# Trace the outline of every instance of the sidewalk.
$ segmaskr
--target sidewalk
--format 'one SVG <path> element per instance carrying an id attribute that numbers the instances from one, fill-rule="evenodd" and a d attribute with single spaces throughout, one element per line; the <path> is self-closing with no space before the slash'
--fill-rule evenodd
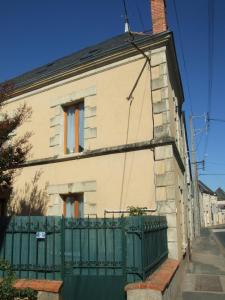
<path id="1" fill-rule="evenodd" d="M 183 282 L 182 287 L 182 292 L 176 300 L 220 300 L 225 299 L 225 251 L 222 245 L 219 243 L 211 229 L 203 229 L 199 238 L 197 238 L 193 245 L 192 249 L 192 253 L 191 260 L 186 271 Z"/>

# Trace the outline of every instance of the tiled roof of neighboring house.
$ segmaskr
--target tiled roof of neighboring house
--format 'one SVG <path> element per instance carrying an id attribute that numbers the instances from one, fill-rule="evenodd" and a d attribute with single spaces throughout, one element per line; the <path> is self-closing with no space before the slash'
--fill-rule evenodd
<path id="1" fill-rule="evenodd" d="M 219 201 L 225 200 L 225 193 L 222 188 L 218 188 L 215 192 L 218 198 L 218 202 Z"/>
<path id="2" fill-rule="evenodd" d="M 73 68 L 81 65 L 113 54 L 121 50 L 125 50 L 132 47 L 129 39 L 130 37 L 129 33 L 124 33 L 92 46 L 87 47 L 72 54 L 51 62 L 45 65 L 23 74 L 17 77 L 13 78 L 7 81 L 13 82 L 14 88 L 20 88 L 27 85 L 38 81 L 44 78 L 47 78 L 53 75 L 63 71 L 67 71 Z M 169 32 L 156 34 L 147 33 L 149 34 L 135 33 L 133 35 L 134 41 L 137 45 L 142 43 L 149 42 L 155 39 L 168 33 Z"/>
<path id="3" fill-rule="evenodd" d="M 198 184 L 199 182 L 199 188 L 202 193 L 210 194 L 211 195 L 215 195 L 215 192 L 214 192 L 207 186 L 201 181 L 199 179 Z"/>

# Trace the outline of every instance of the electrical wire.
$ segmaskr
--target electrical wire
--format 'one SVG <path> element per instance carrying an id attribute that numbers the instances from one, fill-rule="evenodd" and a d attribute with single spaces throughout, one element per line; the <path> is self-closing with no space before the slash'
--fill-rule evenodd
<path id="1" fill-rule="evenodd" d="M 225 123 L 225 119 L 209 118 L 209 121 L 221 122 Z"/>
<path id="2" fill-rule="evenodd" d="M 125 20 L 128 25 L 128 32 L 130 37 L 129 40 L 130 44 L 138 51 L 141 53 L 146 60 L 136 81 L 127 99 L 130 103 L 129 104 L 128 118 L 127 125 L 126 139 L 125 144 L 129 143 L 128 142 L 129 133 L 130 125 L 130 120 L 131 108 L 133 100 L 133 93 L 136 88 L 139 81 L 142 75 L 147 64 L 148 62 L 150 66 L 150 58 L 138 47 L 134 41 L 135 37 L 133 33 L 130 29 L 130 25 L 128 15 L 126 0 L 122 0 L 123 2 L 125 16 Z M 120 211 L 123 206 L 123 201 L 125 177 L 127 160 L 127 152 L 125 152 L 123 164 L 122 179 L 121 187 L 120 202 Z"/>
<path id="3" fill-rule="evenodd" d="M 138 15 L 140 22 L 141 25 L 144 33 L 145 29 L 145 28 L 142 16 L 139 6 L 139 2 L 137 2 L 137 0 L 135 2 L 135 4 L 138 14 Z"/>
<path id="4" fill-rule="evenodd" d="M 189 77 L 187 69 L 187 66 L 184 53 L 184 50 L 182 38 L 181 29 L 178 13 L 176 2 L 177 1 L 173 0 L 173 4 L 175 13 L 176 20 L 178 31 L 178 35 L 180 42 L 181 53 L 183 64 L 184 71 L 186 79 L 186 83 L 188 95 L 189 102 L 191 114 L 193 115 L 193 108 L 191 94 L 190 90 Z"/>
<path id="5" fill-rule="evenodd" d="M 201 174 L 198 175 L 202 176 L 225 176 L 225 173 L 209 173 L 203 174 L 205 173 Z"/>
<path id="6" fill-rule="evenodd" d="M 201 143 L 203 138 L 203 133 L 205 132 L 202 131 L 200 136 L 199 139 L 198 144 L 196 146 L 196 153 Z"/>
<path id="7" fill-rule="evenodd" d="M 214 51 L 214 0 L 208 0 L 208 93 L 207 114 L 207 121 L 206 127 L 207 125 L 206 138 L 204 147 L 203 158 L 205 161 L 206 159 L 207 152 L 209 140 L 210 126 L 210 120 L 212 105 L 212 97 L 213 79 L 214 69 L 213 71 Z"/>
<path id="8" fill-rule="evenodd" d="M 125 21 L 128 25 L 128 30 L 130 33 L 130 25 L 128 16 L 127 5 L 126 0 L 122 0 L 124 9 L 125 17 Z"/>
<path id="9" fill-rule="evenodd" d="M 212 105 L 212 90 L 213 76 L 213 72 L 214 44 L 214 0 L 208 0 L 208 20 L 209 18 L 208 27 L 208 73 L 209 71 L 208 78 L 208 110 L 207 110 L 209 118 L 210 118 Z"/>
<path id="10" fill-rule="evenodd" d="M 208 164 L 217 165 L 223 167 L 225 166 L 225 162 L 215 162 L 209 161 L 207 162 Z"/>

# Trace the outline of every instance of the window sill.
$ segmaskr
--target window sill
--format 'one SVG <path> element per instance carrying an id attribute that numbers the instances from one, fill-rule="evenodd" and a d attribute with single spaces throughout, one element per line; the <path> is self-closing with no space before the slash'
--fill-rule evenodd
<path id="1" fill-rule="evenodd" d="M 85 152 L 86 151 L 81 151 L 83 152 L 76 152 L 70 153 L 66 153 L 59 155 L 58 154 L 58 158 L 72 157 L 76 157 L 83 156 Z"/>

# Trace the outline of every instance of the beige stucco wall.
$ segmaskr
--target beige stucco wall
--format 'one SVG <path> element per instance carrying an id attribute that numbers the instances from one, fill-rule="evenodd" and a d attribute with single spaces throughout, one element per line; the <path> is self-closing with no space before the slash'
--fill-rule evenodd
<path id="1" fill-rule="evenodd" d="M 95 128 L 96 134 L 85 140 L 85 150 L 92 150 L 106 147 L 122 145 L 128 143 L 147 141 L 152 139 L 152 128 L 150 82 L 150 73 L 147 65 L 133 95 L 132 105 L 127 98 L 145 61 L 140 56 L 130 59 L 96 70 L 94 74 L 88 73 L 80 77 L 75 77 L 56 86 L 54 85 L 42 90 L 12 99 L 6 104 L 6 109 L 11 112 L 24 102 L 32 108 L 32 118 L 22 126 L 16 134 L 20 135 L 27 131 L 32 131 L 30 142 L 33 146 L 28 161 L 43 159 L 55 156 L 59 158 L 78 155 L 74 154 L 67 155 L 63 153 L 63 119 L 62 105 L 84 98 L 85 109 L 89 114 L 85 120 L 86 128 Z M 155 208 L 154 165 L 153 154 L 151 150 L 142 150 L 133 152 L 107 155 L 38 166 L 31 166 L 23 168 L 15 178 L 14 193 L 17 200 L 23 197 L 25 184 L 30 186 L 36 172 L 41 171 L 41 176 L 38 184 L 41 191 L 48 184 L 48 205 L 47 214 L 54 215 L 59 215 L 63 214 L 62 199 L 56 187 L 62 188 L 62 186 L 74 184 L 84 186 L 83 190 L 73 190 L 73 192 L 84 191 L 84 215 L 91 214 L 103 215 L 105 209 L 126 209 L 129 205 Z M 50 140 L 54 134 L 59 134 L 58 144 L 52 146 Z"/>
<path id="2" fill-rule="evenodd" d="M 143 58 L 134 61 L 126 60 L 121 62 L 101 69 L 92 75 L 88 73 L 80 77 L 78 76 L 70 79 L 70 82 L 65 82 L 58 86 L 49 86 L 48 89 L 40 92 L 36 91 L 34 94 L 29 96 L 25 95 L 18 100 L 8 104 L 7 109 L 11 111 L 16 108 L 19 104 L 24 102 L 32 108 L 33 113 L 30 122 L 25 123 L 18 133 L 20 134 L 24 131 L 32 131 L 33 134 L 30 141 L 33 146 L 31 153 L 31 159 L 37 159 L 51 157 L 55 155 L 63 156 L 63 114 L 60 110 L 60 102 L 65 104 L 82 99 L 84 99 L 86 112 L 91 108 L 95 108 L 95 115 L 86 118 L 85 128 L 97 128 L 97 135 L 86 140 L 86 149 L 91 150 L 98 148 L 113 146 L 140 141 L 149 140 L 152 138 L 151 99 L 150 88 L 150 74 L 147 65 L 143 74 L 133 95 L 133 99 L 131 107 L 127 98 L 135 82 L 144 62 Z M 60 134 L 58 146 L 50 148 L 50 138 L 56 134 Z M 51 126 L 50 120 L 59 115 L 57 126 Z M 127 140 L 128 117 L 130 116 L 128 138 Z M 88 91 L 91 91 L 89 96 Z"/>
<path id="3" fill-rule="evenodd" d="M 62 200 L 58 195 L 57 185 L 60 189 L 63 195 L 65 186 L 73 184 L 79 190 L 73 190 L 76 192 L 82 192 L 82 184 L 84 187 L 84 194 L 85 214 L 97 214 L 99 217 L 104 215 L 104 210 L 107 209 L 113 210 L 126 209 L 129 205 L 146 207 L 151 208 L 155 207 L 154 201 L 155 197 L 154 192 L 154 185 L 152 173 L 153 158 L 152 151 L 148 150 L 127 153 L 126 158 L 124 154 L 117 154 L 90 158 L 40 166 L 24 168 L 16 178 L 14 187 L 18 198 L 23 196 L 21 189 L 27 184 L 32 184 L 31 181 L 37 171 L 42 171 L 39 183 L 39 190 L 43 189 L 46 183 L 48 183 L 49 199 L 47 215 L 60 215 L 63 213 Z M 124 173 L 124 160 L 126 160 L 125 167 Z"/>

